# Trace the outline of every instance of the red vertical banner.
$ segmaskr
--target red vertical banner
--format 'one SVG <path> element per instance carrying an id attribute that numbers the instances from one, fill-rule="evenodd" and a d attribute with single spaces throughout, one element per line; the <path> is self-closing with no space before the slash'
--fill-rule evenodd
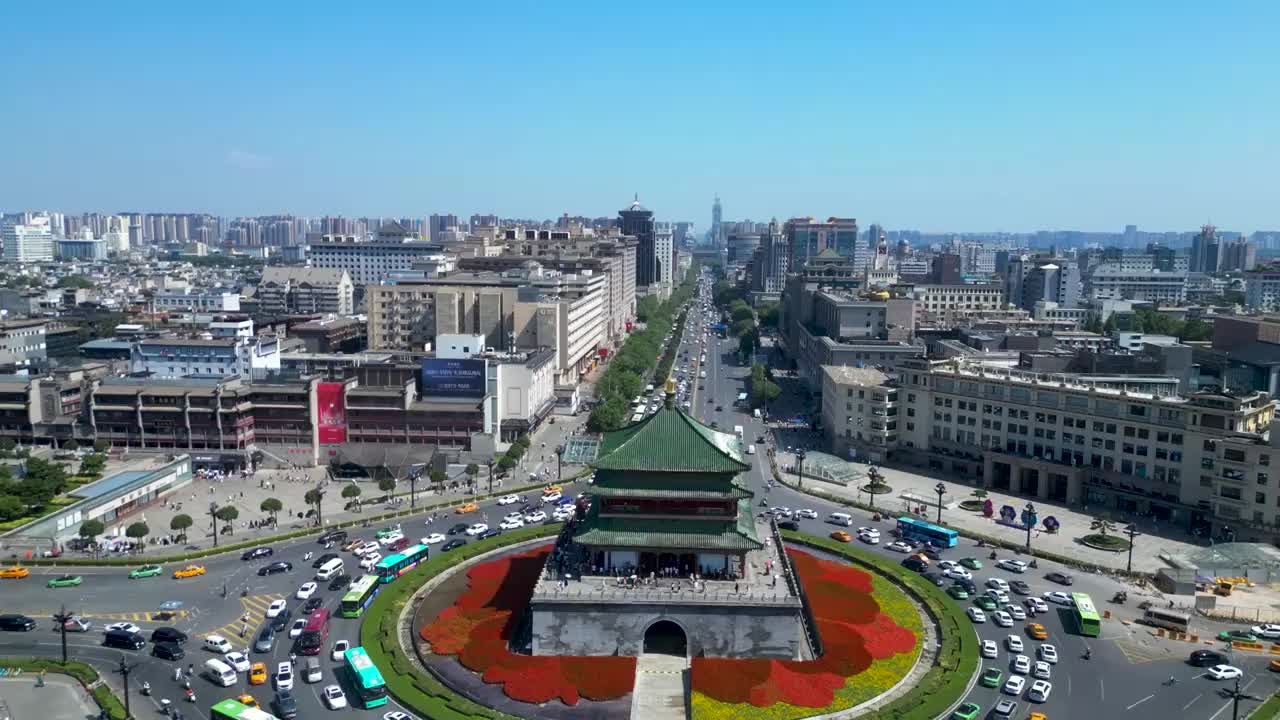
<path id="1" fill-rule="evenodd" d="M 317 384 L 317 406 L 319 443 L 324 444 L 346 443 L 347 435 L 344 392 L 344 383 L 323 382 Z"/>

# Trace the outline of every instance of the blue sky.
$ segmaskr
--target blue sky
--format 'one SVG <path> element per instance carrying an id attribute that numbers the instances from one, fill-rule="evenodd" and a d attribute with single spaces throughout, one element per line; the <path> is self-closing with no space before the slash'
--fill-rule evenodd
<path id="1" fill-rule="evenodd" d="M 1280 227 L 1275 170 L 1280 167 L 1280 58 L 1274 46 L 1280 3 L 1084 2 L 1073 3 L 965 2 L 721 3 L 324 3 L 22 3 L 9 6 L 0 54 L 0 145 L 0 208 L 375 215 L 493 212 L 506 216 L 606 215 L 627 204 L 634 192 L 663 219 L 689 219 L 707 227 L 713 193 L 722 195 L 727 219 L 838 215 L 922 230 L 1118 229 L 1131 222 L 1150 229 L 1190 229 L 1207 220 L 1238 230 Z"/>

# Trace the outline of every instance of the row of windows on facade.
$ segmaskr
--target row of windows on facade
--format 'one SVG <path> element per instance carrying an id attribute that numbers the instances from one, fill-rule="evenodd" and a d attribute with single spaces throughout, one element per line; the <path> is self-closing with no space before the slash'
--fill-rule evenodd
<path id="1" fill-rule="evenodd" d="M 1156 408 L 1138 404 L 1127 404 L 1128 417 L 1141 418 L 1163 422 L 1183 422 L 1184 411 L 1164 407 Z M 1117 417 L 1123 416 L 1124 403 L 1096 398 L 1091 413 Z M 1036 391 L 1034 404 L 1057 408 L 1062 406 L 1057 392 Z M 1089 397 L 1066 395 L 1066 409 L 1090 412 Z M 1028 388 L 1009 388 L 1008 402 L 1028 403 L 1032 401 L 1031 392 Z M 976 383 L 958 383 L 958 390 L 945 390 L 963 395 L 978 395 Z M 998 386 L 987 386 L 989 391 L 984 395 L 994 399 L 1004 399 L 1003 389 Z M 934 406 L 952 407 L 953 399 L 934 397 Z M 984 413 L 999 413 L 1000 406 L 983 405 Z M 955 401 L 960 403 L 961 409 L 965 409 L 965 403 L 976 412 L 977 402 Z M 915 403 L 915 394 L 908 394 L 908 402 Z M 989 392 L 994 389 L 1002 392 Z"/>

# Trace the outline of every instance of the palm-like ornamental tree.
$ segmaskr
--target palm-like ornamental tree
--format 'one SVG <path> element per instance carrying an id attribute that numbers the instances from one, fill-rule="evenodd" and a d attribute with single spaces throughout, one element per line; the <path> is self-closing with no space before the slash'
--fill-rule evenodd
<path id="1" fill-rule="evenodd" d="M 1113 522 L 1104 518 L 1096 518 L 1091 523 L 1091 529 L 1096 531 L 1105 536 L 1117 530 L 1117 525 Z"/>

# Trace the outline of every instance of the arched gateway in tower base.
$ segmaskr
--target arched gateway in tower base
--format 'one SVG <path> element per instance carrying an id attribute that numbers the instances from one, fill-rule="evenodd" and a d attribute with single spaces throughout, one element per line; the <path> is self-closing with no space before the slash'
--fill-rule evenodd
<path id="1" fill-rule="evenodd" d="M 805 607 L 789 562 L 770 523 L 754 518 L 753 494 L 739 476 L 748 470 L 741 438 L 705 426 L 674 406 L 674 390 L 669 387 L 666 405 L 648 418 L 606 435 L 601 442 L 589 509 L 581 510 L 560 534 L 530 601 L 532 652 L 536 655 L 640 655 L 650 642 L 675 641 L 663 622 L 680 628 L 687 656 L 811 659 L 813 654 L 805 627 Z"/>

